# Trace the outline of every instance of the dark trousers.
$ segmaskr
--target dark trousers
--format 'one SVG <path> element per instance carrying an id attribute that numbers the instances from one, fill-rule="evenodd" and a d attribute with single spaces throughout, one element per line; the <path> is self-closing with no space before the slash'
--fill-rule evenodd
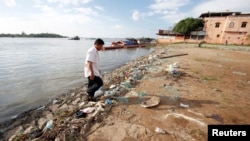
<path id="1" fill-rule="evenodd" d="M 87 92 L 90 97 L 93 97 L 95 92 L 102 86 L 103 86 L 103 82 L 101 78 L 97 76 L 95 76 L 93 80 L 90 79 L 90 75 L 88 78 L 88 87 Z"/>

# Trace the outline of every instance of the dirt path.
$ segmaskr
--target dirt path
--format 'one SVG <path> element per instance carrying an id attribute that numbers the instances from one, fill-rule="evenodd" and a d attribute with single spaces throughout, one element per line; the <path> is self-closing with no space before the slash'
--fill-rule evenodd
<path id="1" fill-rule="evenodd" d="M 96 125 L 91 129 L 96 131 L 87 138 L 90 140 L 102 141 L 107 140 L 111 141 L 126 140 L 130 141 L 135 140 L 162 140 L 174 141 L 207 140 L 207 124 L 250 124 L 250 66 L 250 52 L 244 51 L 238 51 L 214 49 L 191 47 L 185 47 L 185 45 L 180 47 L 172 47 L 160 49 L 158 52 L 164 58 L 156 60 L 141 82 L 136 88 L 126 95 L 127 101 L 119 104 L 119 106 L 113 106 L 112 110 L 107 118 L 102 122 L 102 126 Z M 158 106 L 150 108 L 144 108 L 140 106 L 141 102 L 150 98 L 153 95 L 158 96 L 162 99 Z M 177 69 L 180 74 L 180 77 L 174 77 L 166 71 L 169 65 L 175 63 L 179 65 Z M 154 131 L 157 127 L 164 130 L 166 133 L 158 133 Z M 179 56 L 168 58 L 165 56 L 177 55 L 180 54 L 189 54 L 187 55 Z"/>

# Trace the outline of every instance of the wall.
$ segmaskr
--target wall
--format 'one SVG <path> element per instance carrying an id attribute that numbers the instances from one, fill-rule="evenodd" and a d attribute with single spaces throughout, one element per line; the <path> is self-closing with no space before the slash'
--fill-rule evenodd
<path id="1" fill-rule="evenodd" d="M 241 45 L 242 44 L 246 45 L 250 44 L 250 16 L 239 16 L 216 17 L 208 17 L 204 18 L 205 23 L 204 28 L 204 29 L 207 33 L 207 35 L 205 38 L 206 42 L 209 43 L 214 43 L 225 44 L 226 40 L 228 43 L 229 44 L 237 44 Z M 241 28 L 242 22 L 247 22 L 247 24 L 245 28 Z M 221 24 L 220 25 L 219 28 L 215 28 L 215 25 L 217 22 Z M 232 24 L 230 27 L 230 23 L 233 23 L 233 27 Z"/>

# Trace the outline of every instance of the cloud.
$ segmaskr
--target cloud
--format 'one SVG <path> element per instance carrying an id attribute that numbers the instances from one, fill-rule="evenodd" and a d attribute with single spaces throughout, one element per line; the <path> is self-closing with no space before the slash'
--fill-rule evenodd
<path id="1" fill-rule="evenodd" d="M 17 4 L 15 0 L 4 0 L 5 4 L 10 7 L 16 6 Z"/>
<path id="2" fill-rule="evenodd" d="M 250 12 L 249 10 L 250 6 L 250 1 L 248 0 L 208 0 L 210 1 L 205 1 L 195 6 L 192 11 L 192 14 L 199 16 L 202 13 L 209 12 L 207 11 L 214 12 L 219 12 L 229 10 L 229 11 L 246 12 Z"/>
<path id="3" fill-rule="evenodd" d="M 193 17 L 195 18 L 199 17 L 202 13 L 210 11 L 211 12 L 217 12 L 229 10 L 230 11 L 245 12 L 249 12 L 250 2 L 249 0 L 206 0 L 200 1 L 180 0 L 155 0 L 153 4 L 149 5 L 149 9 L 152 10 L 147 13 L 147 16 L 160 16 L 160 19 L 162 19 L 168 23 L 172 24 L 176 23 L 182 19 L 189 17 Z M 185 9 L 186 11 L 182 10 Z"/>
<path id="4" fill-rule="evenodd" d="M 136 9 L 132 14 L 132 19 L 135 21 L 139 21 L 140 19 L 140 14 Z"/>
<path id="5" fill-rule="evenodd" d="M 122 27 L 122 26 L 117 24 L 117 25 L 114 26 L 115 29 L 121 29 Z"/>
<path id="6" fill-rule="evenodd" d="M 155 0 L 153 4 L 149 5 L 149 9 L 152 11 L 150 11 L 145 15 L 150 16 L 160 15 L 160 19 L 162 19 L 168 23 L 173 24 L 177 22 L 183 18 L 185 18 L 187 14 L 182 12 L 181 9 L 182 11 L 181 7 L 183 7 L 189 4 L 190 0 Z"/>
<path id="7" fill-rule="evenodd" d="M 168 12 L 168 10 L 172 11 L 173 10 L 177 10 L 181 7 L 187 5 L 189 2 L 189 0 L 155 0 L 155 3 L 152 4 L 148 7 L 156 13 L 160 13 L 165 11 L 167 10 Z"/>
<path id="8" fill-rule="evenodd" d="M 173 24 L 178 23 L 180 20 L 185 18 L 188 17 L 186 13 L 184 13 L 177 11 L 171 11 L 167 12 L 161 16 L 161 20 L 162 19 L 167 22 Z"/>
<path id="9" fill-rule="evenodd" d="M 94 10 L 91 8 L 73 8 L 73 10 L 80 13 L 80 14 L 87 15 L 98 16 L 98 13 Z M 73 15 L 73 14 L 72 13 L 72 15 Z"/>
<path id="10" fill-rule="evenodd" d="M 33 0 L 35 4 L 42 4 L 43 3 L 42 0 Z"/>
<path id="11" fill-rule="evenodd" d="M 37 4 L 33 6 L 36 8 L 38 8 L 42 10 L 44 14 L 53 16 L 57 15 L 57 13 L 55 9 L 46 5 L 41 4 Z"/>
<path id="12" fill-rule="evenodd" d="M 74 8 L 74 7 L 66 9 L 65 7 L 64 9 L 57 7 L 53 7 L 50 5 L 46 5 L 42 3 L 38 0 L 36 0 L 35 3 L 34 8 L 38 9 L 38 11 L 34 12 L 30 12 L 26 14 L 21 17 L 17 15 L 8 16 L 6 15 L 0 15 L 0 23 L 2 23 L 0 29 L 3 33 L 15 33 L 25 31 L 23 32 L 30 33 L 34 33 L 49 32 L 56 33 L 64 35 L 72 35 L 76 34 L 77 35 L 81 33 L 86 33 L 86 30 L 93 29 L 96 23 L 94 19 L 94 18 L 98 16 L 98 15 L 97 11 L 90 8 Z"/>
<path id="13" fill-rule="evenodd" d="M 73 5 L 86 4 L 94 0 L 48 0 L 49 3 L 55 3 L 59 4 L 59 7 L 62 7 L 66 5 Z"/>
<path id="14" fill-rule="evenodd" d="M 51 22 L 57 19 L 58 21 L 61 20 L 61 23 L 69 22 L 74 23 L 88 23 L 93 21 L 93 18 L 98 16 L 98 13 L 94 10 L 91 8 L 75 7 L 67 9 L 56 9 L 56 8 L 41 4 L 36 4 L 34 7 L 38 8 L 42 10 L 42 13 L 38 14 L 37 15 L 36 17 L 41 17 L 45 19 L 45 21 Z M 36 16 L 32 17 L 34 18 Z M 36 20 L 38 19 L 36 18 L 35 18 Z M 30 16 L 29 14 L 28 16 Z"/>
<path id="15" fill-rule="evenodd" d="M 95 8 L 101 11 L 104 11 L 104 8 L 100 6 L 94 6 Z"/>

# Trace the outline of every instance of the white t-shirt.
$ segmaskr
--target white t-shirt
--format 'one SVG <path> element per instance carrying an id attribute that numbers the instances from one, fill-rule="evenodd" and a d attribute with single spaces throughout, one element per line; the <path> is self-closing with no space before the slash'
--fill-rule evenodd
<path id="1" fill-rule="evenodd" d="M 92 62 L 93 72 L 94 70 L 94 75 L 97 76 L 101 77 L 99 66 L 99 55 L 97 50 L 94 46 L 92 47 L 89 49 L 88 49 L 85 61 L 85 65 L 84 70 L 85 77 L 91 76 L 90 75 L 91 73 L 89 69 L 88 70 L 87 62 L 90 61 Z"/>

